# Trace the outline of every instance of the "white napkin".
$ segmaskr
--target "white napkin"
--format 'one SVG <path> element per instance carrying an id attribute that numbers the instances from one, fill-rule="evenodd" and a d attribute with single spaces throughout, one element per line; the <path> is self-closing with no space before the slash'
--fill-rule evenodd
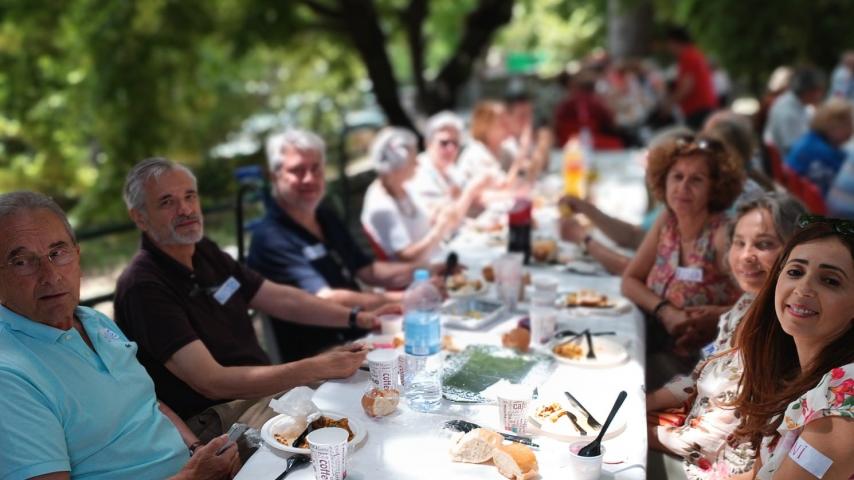
<path id="1" fill-rule="evenodd" d="M 307 428 L 308 424 L 320 417 L 321 413 L 318 407 L 313 403 L 312 398 L 315 392 L 311 389 L 307 387 L 302 386 L 294 388 L 283 395 L 278 399 L 274 398 L 269 402 L 269 406 L 276 412 L 285 415 L 288 421 L 278 424 L 283 427 L 278 433 L 291 440 L 301 434 Z"/>

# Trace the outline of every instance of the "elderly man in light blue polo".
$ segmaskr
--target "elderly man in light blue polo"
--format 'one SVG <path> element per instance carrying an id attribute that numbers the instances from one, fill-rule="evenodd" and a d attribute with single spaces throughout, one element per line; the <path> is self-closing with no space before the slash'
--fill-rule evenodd
<path id="1" fill-rule="evenodd" d="M 92 309 L 78 306 L 80 281 L 79 248 L 64 213 L 50 198 L 28 191 L 0 195 L 0 373 L 0 480 L 37 478 L 42 479 L 198 479 L 229 478 L 238 463 L 235 447 L 217 456 L 216 451 L 226 443 L 223 436 L 190 452 L 196 438 L 168 407 L 157 402 L 152 381 L 136 359 L 136 347 L 111 320 Z"/>

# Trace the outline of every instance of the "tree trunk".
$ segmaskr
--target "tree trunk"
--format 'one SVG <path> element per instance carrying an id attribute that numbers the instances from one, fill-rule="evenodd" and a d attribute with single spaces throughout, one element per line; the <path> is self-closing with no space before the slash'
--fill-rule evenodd
<path id="1" fill-rule="evenodd" d="M 649 54 L 651 49 L 654 12 L 652 2 L 648 0 L 608 0 L 608 50 L 614 59 L 623 59 L 631 57 L 639 57 Z"/>
<path id="2" fill-rule="evenodd" d="M 416 102 L 418 110 L 423 110 L 425 106 L 418 103 L 422 98 L 422 94 L 427 90 L 427 84 L 424 76 L 425 68 L 424 54 L 425 48 L 423 33 L 423 24 L 429 13 L 429 4 L 427 0 L 411 0 L 406 9 L 401 14 L 401 20 L 406 35 L 410 56 L 410 61 L 412 72 L 413 80 L 416 90 Z"/>
<path id="3" fill-rule="evenodd" d="M 454 53 L 428 88 L 419 92 L 419 104 L 424 106 L 425 112 L 429 114 L 455 107 L 459 90 L 470 77 L 476 60 L 490 44 L 496 31 L 511 20 L 514 0 L 480 0 L 476 8 L 466 16 L 464 30 L 459 43 Z"/>
<path id="4" fill-rule="evenodd" d="M 339 7 L 345 19 L 344 24 L 353 43 L 367 69 L 377 101 L 385 113 L 389 123 L 416 131 L 413 122 L 403 108 L 398 93 L 398 82 L 389 59 L 385 46 L 386 42 L 386 37 L 380 27 L 380 21 L 373 0 L 339 0 Z"/>

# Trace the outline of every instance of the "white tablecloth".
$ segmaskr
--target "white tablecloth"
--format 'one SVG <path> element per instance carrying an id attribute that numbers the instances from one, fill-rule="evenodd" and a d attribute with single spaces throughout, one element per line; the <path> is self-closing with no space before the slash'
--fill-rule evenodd
<path id="1" fill-rule="evenodd" d="M 314 400 L 321 409 L 333 410 L 359 420 L 367 427 L 367 437 L 350 456 L 348 463 L 348 479 L 503 479 L 492 464 L 475 465 L 450 462 L 448 457 L 449 435 L 440 425 L 449 418 L 462 418 L 492 428 L 498 428 L 498 407 L 494 405 L 455 404 L 445 400 L 437 413 L 427 414 L 411 411 L 403 401 L 397 413 L 385 418 L 371 419 L 362 410 L 360 400 L 370 381 L 367 372 L 360 371 L 350 379 L 326 382 L 317 389 Z M 618 332 L 615 339 L 627 347 L 630 359 L 621 365 L 604 368 L 586 368 L 560 363 L 549 379 L 539 387 L 540 396 L 559 400 L 563 390 L 570 390 L 603 423 L 619 390 L 626 390 L 629 394 L 614 424 L 625 422 L 625 430 L 604 443 L 606 450 L 603 478 L 645 479 L 647 442 L 644 391 L 644 331 L 642 314 L 633 307 L 620 315 L 580 315 L 563 312 L 559 320 L 559 328 L 606 330 Z M 625 154 L 600 157 L 600 181 L 595 191 L 597 204 L 607 212 L 635 222 L 642 213 L 646 203 L 643 187 L 638 181 L 644 172 Z M 536 451 L 542 479 L 572 479 L 567 467 L 567 443 L 540 436 L 534 439 L 541 447 Z M 612 276 L 596 277 L 570 274 L 557 267 L 528 267 L 532 274 L 548 274 L 559 278 L 561 290 L 591 288 L 613 296 L 619 295 L 620 279 Z M 477 331 L 466 331 L 446 327 L 445 333 L 453 336 L 456 344 L 462 347 L 473 343 L 500 344 L 500 335 L 515 326 L 519 317 L 527 313 L 525 303 L 515 313 L 505 316 Z M 262 445 L 258 452 L 249 459 L 237 478 L 242 480 L 273 479 L 283 470 L 287 454 Z M 458 252 L 462 262 L 475 271 L 505 250 L 500 245 L 487 245 L 473 234 L 459 236 L 449 247 Z M 314 479 L 312 468 L 308 466 L 289 474 L 288 479 Z M 554 235 L 553 226 L 545 222 L 550 231 L 541 233 Z M 545 210 L 539 214 L 546 219 L 552 214 Z"/>

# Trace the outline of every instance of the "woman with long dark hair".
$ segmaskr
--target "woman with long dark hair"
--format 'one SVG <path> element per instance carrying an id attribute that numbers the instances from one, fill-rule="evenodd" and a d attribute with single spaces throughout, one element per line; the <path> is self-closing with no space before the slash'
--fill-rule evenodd
<path id="1" fill-rule="evenodd" d="M 800 222 L 805 227 L 790 240 L 775 265 L 774 271 L 755 300 L 736 335 L 736 345 L 742 358 L 743 368 L 739 394 L 734 402 L 742 421 L 735 436 L 750 441 L 760 454 L 753 471 L 737 478 L 782 479 L 797 478 L 854 479 L 854 350 L 854 222 L 808 216 Z"/>

